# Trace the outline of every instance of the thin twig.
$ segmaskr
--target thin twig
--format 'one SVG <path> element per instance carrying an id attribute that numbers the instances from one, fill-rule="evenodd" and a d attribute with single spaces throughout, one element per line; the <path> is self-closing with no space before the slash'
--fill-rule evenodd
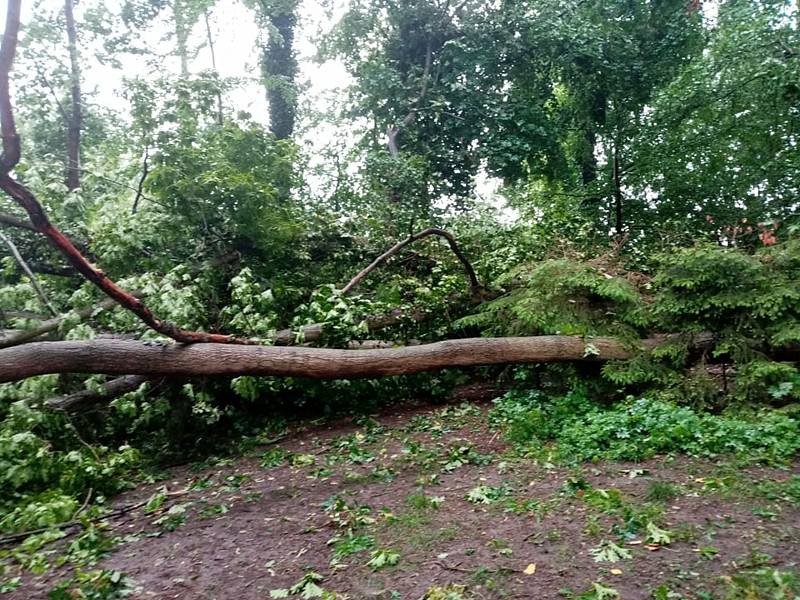
<path id="1" fill-rule="evenodd" d="M 93 494 L 93 488 L 90 487 L 88 491 L 87 495 L 84 501 L 77 511 L 73 515 L 73 520 L 75 520 L 88 506 L 90 502 L 91 498 Z"/>
<path id="2" fill-rule="evenodd" d="M 23 532 L 7 535 L 0 538 L 0 546 L 4 546 L 10 544 L 23 540 L 31 536 L 55 529 L 60 530 L 66 530 L 78 527 L 84 527 L 86 522 L 79 520 L 72 519 L 72 520 L 49 526 Z M 133 511 L 146 505 L 150 500 L 149 498 L 142 501 L 110 511 L 101 515 L 88 519 L 89 524 L 120 516 Z M 165 494 L 167 498 L 188 494 L 191 490 L 185 489 Z"/>
<path id="3" fill-rule="evenodd" d="M 144 197 L 142 192 L 144 184 L 149 172 L 149 165 L 148 161 L 149 155 L 149 147 L 145 146 L 143 161 L 143 165 L 141 177 L 140 177 L 136 191 L 136 195 L 133 203 L 131 212 L 135 214 L 137 210 L 140 199 Z"/>
<path id="4" fill-rule="evenodd" d="M 0 238 L 9 248 L 12 254 L 29 279 L 36 294 L 42 303 L 51 313 L 55 317 L 58 313 L 48 299 L 40 285 L 34 273 L 28 265 L 11 239 L 0 231 Z"/>

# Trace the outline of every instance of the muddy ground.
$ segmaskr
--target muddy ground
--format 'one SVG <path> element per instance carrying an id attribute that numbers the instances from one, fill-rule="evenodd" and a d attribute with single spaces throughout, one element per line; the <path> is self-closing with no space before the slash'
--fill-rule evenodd
<path id="1" fill-rule="evenodd" d="M 101 570 L 132 598 L 250 599 L 319 597 L 324 589 L 330 598 L 379 599 L 624 598 L 744 598 L 727 577 L 744 577 L 741 590 L 762 585 L 747 573 L 800 572 L 800 509 L 796 498 L 782 491 L 800 472 L 800 461 L 788 468 L 737 467 L 728 459 L 712 460 L 660 457 L 639 464 L 599 463 L 567 468 L 516 455 L 487 423 L 485 403 L 408 409 L 396 414 L 299 429 L 247 456 L 172 469 L 166 478 L 125 493 L 113 501 L 116 508 L 138 507 L 106 520 L 96 535 L 114 546 L 93 565 L 81 567 L 85 573 Z M 1 598 L 18 599 L 46 598 L 58 583 L 75 576 L 75 563 L 53 566 L 81 531 L 51 545 L 51 569 L 37 577 L 21 572 L 21 586 Z"/>

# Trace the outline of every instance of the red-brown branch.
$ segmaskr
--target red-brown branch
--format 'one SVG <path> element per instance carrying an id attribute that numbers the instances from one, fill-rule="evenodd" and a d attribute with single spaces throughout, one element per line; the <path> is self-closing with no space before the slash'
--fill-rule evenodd
<path id="1" fill-rule="evenodd" d="M 9 88 L 9 75 L 13 65 L 20 22 L 20 0 L 9 0 L 5 31 L 0 49 L 0 127 L 2 131 L 3 151 L 0 161 L 0 188 L 10 195 L 26 212 L 36 230 L 46 236 L 52 245 L 59 250 L 69 263 L 82 275 L 115 301 L 141 319 L 148 327 L 181 343 L 194 343 L 253 344 L 257 342 L 228 335 L 188 331 L 181 329 L 171 322 L 157 318 L 141 300 L 125 290 L 105 275 L 102 271 L 91 264 L 62 232 L 50 222 L 41 205 L 31 191 L 8 174 L 18 164 L 20 157 L 20 139 L 16 129 Z"/>

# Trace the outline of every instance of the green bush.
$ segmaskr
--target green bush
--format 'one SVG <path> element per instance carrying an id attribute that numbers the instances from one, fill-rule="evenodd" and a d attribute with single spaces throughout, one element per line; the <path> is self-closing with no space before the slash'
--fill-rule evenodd
<path id="1" fill-rule="evenodd" d="M 617 335 L 625 337 L 635 337 L 641 324 L 643 304 L 638 291 L 629 281 L 590 264 L 563 259 L 545 261 L 534 265 L 524 264 L 506 274 L 496 282 L 497 287 L 511 287 L 508 293 L 481 306 L 479 313 L 460 319 L 461 326 L 478 326 L 490 335 L 530 335 L 553 334 L 576 335 Z"/>
<path id="2" fill-rule="evenodd" d="M 77 442 L 66 444 L 66 439 L 61 439 L 59 448 L 43 434 L 56 421 L 60 422 L 61 417 L 33 410 L 23 400 L 11 404 L 8 415 L 0 424 L 0 531 L 11 532 L 47 526 L 70 519 L 91 488 L 94 497 L 116 493 L 124 487 L 126 474 L 139 462 L 139 452 L 128 446 L 121 446 L 116 451 L 99 445 L 93 447 Z M 68 428 L 62 423 L 63 430 Z"/>
<path id="3" fill-rule="evenodd" d="M 525 393 L 513 392 L 497 400 L 490 416 L 492 423 L 505 429 L 510 440 L 518 444 L 541 444 L 547 441 L 556 441 L 557 455 L 566 462 L 601 459 L 618 460 L 643 460 L 658 454 L 679 453 L 701 456 L 732 454 L 756 461 L 779 461 L 789 458 L 800 449 L 800 424 L 788 415 L 768 410 L 740 416 L 721 416 L 699 413 L 691 409 L 658 400 L 632 399 L 607 409 L 591 405 L 581 394 L 571 394 L 561 399 L 548 399 L 538 392 Z"/>

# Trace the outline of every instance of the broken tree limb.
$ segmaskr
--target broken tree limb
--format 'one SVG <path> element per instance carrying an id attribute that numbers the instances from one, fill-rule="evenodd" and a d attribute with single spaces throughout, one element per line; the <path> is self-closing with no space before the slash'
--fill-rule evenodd
<path id="1" fill-rule="evenodd" d="M 58 313 L 50 302 L 39 283 L 36 276 L 22 256 L 18 249 L 11 239 L 0 232 L 0 238 L 7 246 L 10 250 L 13 256 L 28 278 L 36 294 L 40 301 L 49 311 L 55 317 Z"/>
<path id="2" fill-rule="evenodd" d="M 11 347 L 25 343 L 57 330 L 63 321 L 73 318 L 77 318 L 78 322 L 84 321 L 100 310 L 109 310 L 117 305 L 114 299 L 109 298 L 96 305 L 85 307 L 43 322 L 37 327 L 27 330 L 18 331 L 13 335 L 6 338 L 0 338 L 0 349 Z M 138 295 L 139 291 L 133 292 Z"/>
<path id="3" fill-rule="evenodd" d="M 150 381 L 149 377 L 141 375 L 128 375 L 105 382 L 96 390 L 83 390 L 70 394 L 52 398 L 45 401 L 45 407 L 52 410 L 73 411 L 77 409 L 84 409 L 88 406 L 102 402 L 109 402 L 127 393 L 135 391 L 143 384 Z"/>
<path id="4" fill-rule="evenodd" d="M 37 232 L 36 228 L 29 222 L 21 218 L 8 214 L 4 213 L 0 213 L 0 224 L 7 225 L 13 227 L 24 229 L 35 232 Z"/>
<path id="5" fill-rule="evenodd" d="M 514 363 L 546 363 L 572 361 L 600 361 L 625 358 L 631 355 L 629 346 L 613 338 L 584 338 L 568 336 L 540 336 L 536 337 L 471 338 L 442 341 L 424 345 L 384 349 L 350 350 L 220 344 L 162 345 L 112 339 L 77 341 L 36 342 L 0 350 L 0 382 L 15 381 L 38 375 L 54 373 L 92 373 L 112 375 L 190 376 L 231 375 L 288 376 L 321 379 L 340 379 L 404 375 L 445 368 Z"/>
<path id="6" fill-rule="evenodd" d="M 21 145 L 15 122 L 13 108 L 10 97 L 9 76 L 14 60 L 20 23 L 20 0 L 8 0 L 5 30 L 0 47 L 0 128 L 2 135 L 3 151 L 0 157 L 0 186 L 27 214 L 32 224 L 38 232 L 46 236 L 49 241 L 81 275 L 126 309 L 134 314 L 151 329 L 181 343 L 196 343 L 207 342 L 250 345 L 259 342 L 228 335 L 183 330 L 173 323 L 156 317 L 141 300 L 118 285 L 101 270 L 95 267 L 57 227 L 52 224 L 39 201 L 28 188 L 12 177 L 10 173 L 19 162 Z"/>
<path id="7" fill-rule="evenodd" d="M 342 295 L 347 295 L 369 274 L 405 247 L 417 241 L 430 236 L 438 236 L 443 238 L 447 241 L 450 248 L 461 263 L 469 280 L 470 290 L 473 295 L 477 294 L 481 288 L 474 269 L 466 256 L 461 250 L 452 234 L 440 228 L 431 227 L 414 234 L 392 246 L 356 275 L 341 290 Z"/>

